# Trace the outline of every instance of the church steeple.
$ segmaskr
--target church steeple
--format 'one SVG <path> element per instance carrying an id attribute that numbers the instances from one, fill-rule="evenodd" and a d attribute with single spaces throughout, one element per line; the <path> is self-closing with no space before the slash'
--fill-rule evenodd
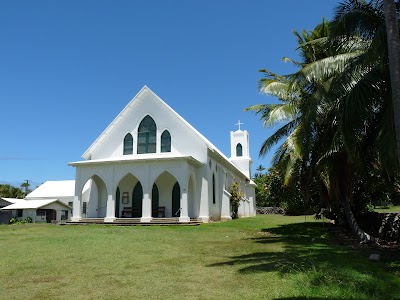
<path id="1" fill-rule="evenodd" d="M 232 131 L 230 132 L 231 142 L 231 156 L 230 160 L 245 174 L 250 178 L 251 176 L 250 172 L 251 168 L 251 159 L 249 155 L 249 135 L 247 130 L 241 130 L 239 125 L 244 125 L 240 121 L 234 125 L 238 125 L 238 130 L 234 132 Z"/>

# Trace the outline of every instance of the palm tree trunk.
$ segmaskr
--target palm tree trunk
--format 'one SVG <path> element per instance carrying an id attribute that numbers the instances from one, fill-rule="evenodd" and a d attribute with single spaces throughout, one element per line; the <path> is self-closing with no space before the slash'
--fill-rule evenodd
<path id="1" fill-rule="evenodd" d="M 383 0 L 385 17 L 388 46 L 389 66 L 390 72 L 392 95 L 393 106 L 394 110 L 394 119 L 396 135 L 397 155 L 400 164 L 400 42 L 398 24 L 396 12 L 396 6 L 394 0 Z"/>
<path id="2" fill-rule="evenodd" d="M 353 184 L 352 167 L 348 161 L 348 157 L 346 153 L 342 152 L 341 154 L 337 155 L 334 168 L 333 176 L 330 181 L 332 186 L 330 188 L 333 193 L 337 202 L 342 204 L 345 214 L 347 222 L 353 234 L 356 235 L 359 240 L 364 243 L 374 241 L 374 238 L 372 237 L 360 228 L 356 220 L 352 211 L 350 203 L 352 198 L 353 190 Z"/>
<path id="3" fill-rule="evenodd" d="M 360 228 L 352 212 L 349 199 L 348 197 L 344 197 L 343 199 L 342 197 L 342 203 L 346 217 L 348 223 L 354 235 L 356 235 L 359 240 L 364 243 L 374 241 L 374 238 Z"/>

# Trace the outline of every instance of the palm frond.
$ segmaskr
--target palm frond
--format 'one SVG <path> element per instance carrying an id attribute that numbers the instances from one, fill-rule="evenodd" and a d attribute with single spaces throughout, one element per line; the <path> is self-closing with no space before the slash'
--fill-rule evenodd
<path id="1" fill-rule="evenodd" d="M 259 154 L 260 157 L 264 157 L 270 150 L 271 148 L 284 138 L 290 135 L 290 134 L 296 126 L 298 121 L 294 120 L 286 124 L 277 130 L 268 138 L 264 142 L 261 147 Z"/>
<path id="2" fill-rule="evenodd" d="M 303 63 L 296 61 L 288 57 L 283 57 L 281 60 L 281 61 L 287 63 L 285 62 L 289 62 L 299 67 L 302 67 L 303 65 Z"/>
<path id="3" fill-rule="evenodd" d="M 290 93 L 288 89 L 289 88 L 288 84 L 281 82 L 269 79 L 261 79 L 259 82 L 259 88 L 260 92 L 265 94 L 268 95 L 276 97 L 281 100 L 284 101 L 289 101 L 293 96 L 294 95 Z"/>
<path id="4" fill-rule="evenodd" d="M 296 106 L 289 103 L 290 104 L 284 104 L 276 107 L 270 111 L 269 118 L 263 122 L 267 126 L 273 126 L 278 123 L 284 121 L 290 121 L 295 119 L 298 113 L 298 110 Z"/>
<path id="5" fill-rule="evenodd" d="M 336 74 L 344 70 L 347 62 L 351 59 L 360 56 L 363 52 L 356 52 L 350 53 L 340 54 L 336 56 L 332 57 L 328 57 L 314 62 L 309 64 L 303 68 L 299 72 L 300 74 L 307 78 L 307 80 L 311 82 L 316 81 L 323 81 Z"/>

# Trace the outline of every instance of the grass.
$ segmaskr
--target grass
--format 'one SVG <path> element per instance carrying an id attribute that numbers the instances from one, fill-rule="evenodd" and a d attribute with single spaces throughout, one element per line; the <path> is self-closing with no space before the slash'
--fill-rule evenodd
<path id="1" fill-rule="evenodd" d="M 89 225 L 85 226 L 27 225 L 0 225 L 0 299 L 225 299 L 400 299 L 400 280 L 398 274 L 400 267 L 392 257 L 383 255 L 382 262 L 375 263 L 368 261 L 368 255 L 377 251 L 369 248 L 356 250 L 334 244 L 327 230 L 327 224 L 316 222 L 310 217 L 304 223 L 304 217 L 295 217 L 268 215 L 222 223 L 207 224 L 196 227 L 121 227 Z"/>
<path id="2" fill-rule="evenodd" d="M 384 213 L 395 213 L 400 212 L 400 206 L 396 206 L 390 205 L 385 207 L 377 206 L 375 207 L 374 211 Z"/>

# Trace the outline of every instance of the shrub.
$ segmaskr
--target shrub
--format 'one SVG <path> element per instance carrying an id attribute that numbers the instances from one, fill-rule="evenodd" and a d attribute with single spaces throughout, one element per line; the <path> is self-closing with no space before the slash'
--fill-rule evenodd
<path id="1" fill-rule="evenodd" d="M 241 200 L 243 196 L 243 194 L 241 193 L 239 184 L 237 182 L 233 182 L 230 188 L 230 195 L 231 193 L 230 202 L 232 210 L 232 219 L 237 219 L 238 217 L 238 210 L 240 203 Z"/>
<path id="2" fill-rule="evenodd" d="M 31 217 L 27 217 L 23 220 L 21 221 L 14 217 L 10 219 L 9 224 L 19 224 L 32 223 L 33 221 Z"/>
<path id="3" fill-rule="evenodd" d="M 23 223 L 32 223 L 32 218 L 30 217 L 25 218 L 22 222 Z"/>
<path id="4" fill-rule="evenodd" d="M 16 224 L 20 223 L 20 221 L 14 217 L 10 219 L 9 224 Z"/>

